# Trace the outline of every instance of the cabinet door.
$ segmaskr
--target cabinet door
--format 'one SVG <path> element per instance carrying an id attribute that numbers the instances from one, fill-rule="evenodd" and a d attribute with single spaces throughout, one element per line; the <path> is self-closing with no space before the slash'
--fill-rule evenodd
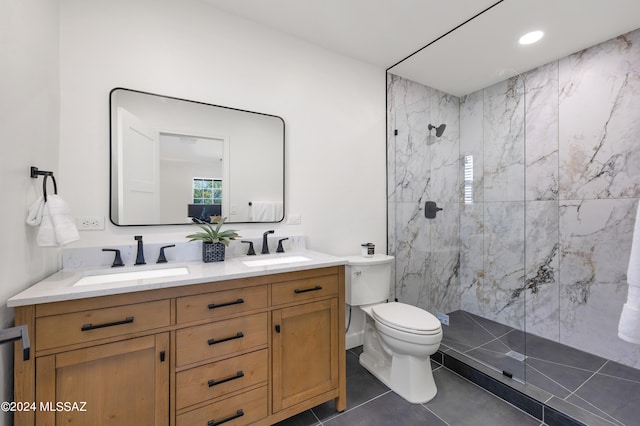
<path id="1" fill-rule="evenodd" d="M 67 424 L 100 425 L 169 425 L 169 337 L 167 332 L 156 335 L 137 338 L 43 357 L 36 359 L 37 400 L 41 407 L 36 416 L 36 424 L 58 425 Z M 65 402 L 72 404 L 59 406 Z"/>
<path id="2" fill-rule="evenodd" d="M 273 413 L 338 387 L 338 327 L 337 298 L 325 300 L 291 307 L 273 311 Z"/>

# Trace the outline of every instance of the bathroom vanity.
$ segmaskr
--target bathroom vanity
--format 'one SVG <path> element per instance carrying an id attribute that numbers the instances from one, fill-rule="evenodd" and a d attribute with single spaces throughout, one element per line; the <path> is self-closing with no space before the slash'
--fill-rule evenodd
<path id="1" fill-rule="evenodd" d="M 16 325 L 28 325 L 32 357 L 24 362 L 20 343 L 16 344 L 15 371 L 15 401 L 33 403 L 28 411 L 15 412 L 15 425 L 75 424 L 116 425 L 266 425 L 274 423 L 333 399 L 338 412 L 346 408 L 344 321 L 344 259 L 306 251 L 303 256 L 308 260 L 262 266 L 248 266 L 236 259 L 209 265 L 198 262 L 184 265 L 190 273 L 176 277 L 141 279 L 118 283 L 75 286 L 80 277 L 78 273 L 61 271 L 9 300 L 9 305 L 16 307 Z"/>

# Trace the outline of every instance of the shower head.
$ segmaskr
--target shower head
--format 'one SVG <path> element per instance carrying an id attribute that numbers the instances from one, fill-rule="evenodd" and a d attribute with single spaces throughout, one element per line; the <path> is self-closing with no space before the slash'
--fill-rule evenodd
<path id="1" fill-rule="evenodd" d="M 444 132 L 445 128 L 446 128 L 446 124 L 441 124 L 441 125 L 437 127 L 430 124 L 428 125 L 428 130 L 430 131 L 433 129 L 437 130 L 436 131 L 436 137 L 441 137 Z"/>

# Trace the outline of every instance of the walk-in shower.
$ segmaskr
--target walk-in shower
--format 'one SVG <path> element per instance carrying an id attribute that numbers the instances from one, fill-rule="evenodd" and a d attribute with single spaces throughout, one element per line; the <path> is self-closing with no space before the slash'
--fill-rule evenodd
<path id="1" fill-rule="evenodd" d="M 445 323 L 442 350 L 456 358 L 474 361 L 519 384 L 548 393 L 548 400 L 615 424 L 634 424 L 640 412 L 634 396 L 640 394 L 640 349 L 617 337 L 618 320 L 627 294 L 626 273 L 636 210 L 640 196 L 640 156 L 634 136 L 640 134 L 640 99 L 633 94 L 640 91 L 640 82 L 630 83 L 626 76 L 640 72 L 640 29 L 463 96 L 454 96 L 391 74 L 388 78 L 388 218 L 388 252 L 395 257 L 395 297 L 401 302 L 414 304 L 438 316 Z M 425 219 L 424 200 L 434 200 L 447 214 Z M 434 135 L 447 143 L 414 143 Z M 439 134 L 434 123 L 447 123 Z"/>

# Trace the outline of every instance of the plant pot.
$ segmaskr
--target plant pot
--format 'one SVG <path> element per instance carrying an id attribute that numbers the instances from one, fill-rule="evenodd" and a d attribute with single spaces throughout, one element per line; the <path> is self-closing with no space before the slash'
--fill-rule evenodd
<path id="1" fill-rule="evenodd" d="M 204 263 L 223 261 L 225 260 L 225 245 L 222 243 L 207 243 L 203 242 L 202 247 L 202 258 Z"/>

